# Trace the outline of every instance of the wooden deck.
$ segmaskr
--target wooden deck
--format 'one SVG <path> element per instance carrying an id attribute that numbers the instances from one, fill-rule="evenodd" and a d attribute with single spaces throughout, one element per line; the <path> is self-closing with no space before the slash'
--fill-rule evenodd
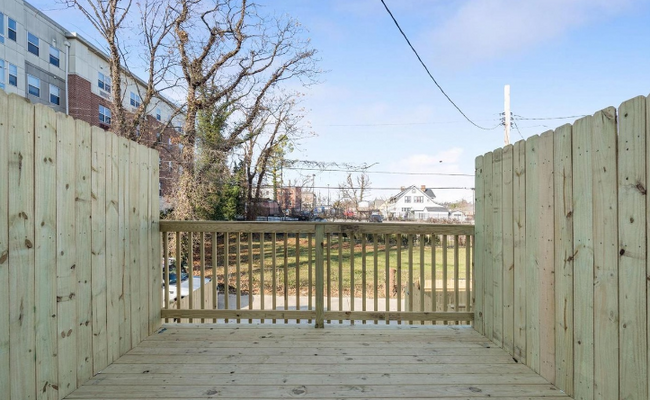
<path id="1" fill-rule="evenodd" d="M 509 355 L 469 327 L 463 326 L 328 325 L 325 329 L 315 329 L 311 326 L 223 325 L 166 325 L 70 395 L 67 399 L 170 399 L 241 398 L 258 399 L 303 398 L 333 399 L 354 398 L 386 399 L 395 398 L 409 399 L 428 398 L 442 399 L 473 398 L 526 399 L 569 399 L 566 395 L 524 365 L 515 363 Z"/>

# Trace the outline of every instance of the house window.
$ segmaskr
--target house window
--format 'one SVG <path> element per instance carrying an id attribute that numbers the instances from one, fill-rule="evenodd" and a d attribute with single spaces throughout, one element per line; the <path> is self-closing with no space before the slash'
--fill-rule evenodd
<path id="1" fill-rule="evenodd" d="M 405 213 L 409 213 L 411 209 L 409 208 L 402 208 L 402 212 Z"/>
<path id="2" fill-rule="evenodd" d="M 162 117 L 161 119 L 161 112 L 160 108 L 157 108 L 156 111 L 156 119 L 157 121 L 161 121 Z"/>
<path id="3" fill-rule="evenodd" d="M 17 86 L 17 78 L 18 74 L 17 70 L 17 66 L 10 63 L 9 64 L 9 84 L 13 86 Z"/>
<path id="4" fill-rule="evenodd" d="M 407 203 L 411 203 L 411 196 L 405 196 L 404 198 L 404 202 Z"/>
<path id="5" fill-rule="evenodd" d="M 111 124 L 111 112 L 108 108 L 101 105 L 99 105 L 99 121 L 102 123 L 109 125 Z"/>
<path id="6" fill-rule="evenodd" d="M 130 92 L 130 105 L 134 107 L 139 107 L 141 104 L 141 99 L 139 95 L 133 92 Z"/>
<path id="7" fill-rule="evenodd" d="M 5 89 L 5 62 L 4 60 L 0 60 L 0 88 Z"/>
<path id="8" fill-rule="evenodd" d="M 168 163 L 168 170 L 171 171 L 173 169 L 172 164 L 172 163 L 170 160 Z"/>
<path id="9" fill-rule="evenodd" d="M 172 146 L 170 145 L 172 145 L 172 140 L 170 136 L 168 139 L 168 145 Z"/>
<path id="10" fill-rule="evenodd" d="M 49 57 L 49 63 L 55 66 L 58 67 L 60 66 L 60 51 L 54 47 L 50 46 Z"/>
<path id="11" fill-rule="evenodd" d="M 0 12 L 0 43 L 5 43 L 5 39 L 4 37 L 5 33 L 4 22 L 4 14 Z"/>
<path id="12" fill-rule="evenodd" d="M 50 84 L 49 86 L 50 96 L 50 103 L 57 105 L 60 105 L 60 88 L 54 85 Z"/>
<path id="13" fill-rule="evenodd" d="M 103 90 L 109 93 L 111 92 L 111 79 L 107 76 L 100 72 L 98 72 L 98 85 L 99 89 Z"/>
<path id="14" fill-rule="evenodd" d="M 424 201 L 424 196 L 415 196 L 414 199 L 414 203 L 423 203 Z"/>
<path id="15" fill-rule="evenodd" d="M 156 142 L 158 143 L 162 143 L 162 134 L 159 132 L 157 132 L 156 135 Z"/>
<path id="16" fill-rule="evenodd" d="M 32 96 L 40 97 L 40 79 L 37 78 L 31 75 L 27 75 L 28 85 L 28 90 L 29 94 L 34 95 Z"/>
<path id="17" fill-rule="evenodd" d="M 31 53 L 37 56 L 39 56 L 39 38 L 27 31 L 28 51 Z"/>
<path id="18" fill-rule="evenodd" d="M 16 21 L 10 18 L 8 18 L 8 38 L 11 40 L 16 41 L 17 39 L 17 26 Z"/>
<path id="19" fill-rule="evenodd" d="M 162 196 L 163 194 L 162 188 L 162 184 L 163 183 L 159 182 L 159 196 Z"/>

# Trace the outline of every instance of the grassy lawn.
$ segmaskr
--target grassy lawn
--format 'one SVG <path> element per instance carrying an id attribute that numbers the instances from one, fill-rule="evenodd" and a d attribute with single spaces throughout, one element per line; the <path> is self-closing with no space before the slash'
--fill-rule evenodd
<path id="1" fill-rule="evenodd" d="M 365 285 L 368 296 L 372 294 L 376 283 L 380 297 L 385 296 L 387 268 L 396 269 L 395 286 L 400 278 L 402 287 L 406 286 L 411 272 L 414 281 L 420 280 L 423 274 L 425 280 L 430 280 L 434 273 L 438 281 L 443 280 L 443 253 L 442 246 L 436 244 L 435 259 L 435 273 L 432 267 L 432 248 L 428 243 L 421 246 L 416 240 L 410 255 L 406 242 L 398 251 L 397 243 L 391 242 L 388 248 L 388 260 L 386 256 L 386 247 L 384 243 L 374 244 L 370 241 L 365 244 L 365 258 L 363 254 L 364 247 L 361 240 L 355 240 L 352 255 L 350 239 L 344 238 L 339 242 L 337 237 L 333 237 L 329 249 L 329 263 L 327 255 L 328 247 L 324 251 L 326 277 L 330 277 L 330 294 L 338 295 L 339 291 L 348 296 L 354 279 L 355 296 L 362 296 L 365 276 Z M 295 295 L 297 286 L 303 295 L 307 295 L 310 282 L 310 268 L 312 276 L 312 294 L 314 290 L 315 252 L 312 239 L 311 258 L 308 238 L 302 237 L 297 242 L 295 236 L 283 238 L 278 235 L 274 243 L 271 237 L 267 237 L 262 246 L 257 238 L 249 244 L 247 240 L 242 240 L 240 244 L 239 263 L 239 275 L 241 290 L 250 291 L 249 277 L 252 277 L 253 293 L 260 293 L 261 286 L 266 294 L 271 294 L 273 289 L 273 273 L 275 269 L 277 293 L 283 294 L 286 288 L 288 294 Z M 237 248 L 235 240 L 231 239 L 229 245 L 228 269 L 229 285 L 235 287 L 237 278 Z M 223 266 L 225 255 L 223 241 L 218 245 L 216 274 L 219 282 L 223 282 L 225 270 Z M 462 282 L 466 275 L 466 250 L 463 242 L 459 249 L 458 276 Z M 447 253 L 447 281 L 454 279 L 454 246 L 449 246 Z M 209 245 L 206 249 L 206 276 L 212 275 Z M 195 250 L 194 274 L 200 274 L 200 263 Z M 412 257 L 412 268 L 409 268 L 409 257 Z M 262 285 L 262 265 L 263 263 L 264 281 Z M 299 276 L 299 286 L 295 277 Z M 249 265 L 252 272 L 249 276 Z M 325 282 L 327 294 L 327 278 Z"/>

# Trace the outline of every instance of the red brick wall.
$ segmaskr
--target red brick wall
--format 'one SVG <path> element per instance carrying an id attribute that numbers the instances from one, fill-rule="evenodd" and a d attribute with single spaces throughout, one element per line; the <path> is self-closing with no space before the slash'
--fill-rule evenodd
<path id="1" fill-rule="evenodd" d="M 147 115 L 147 127 L 143 131 L 138 141 L 146 146 L 157 149 L 160 155 L 160 181 L 162 185 L 163 196 L 169 196 L 173 194 L 173 187 L 179 176 L 180 152 L 178 145 L 180 141 L 180 134 L 172 128 L 168 128 L 163 131 L 161 141 L 157 143 L 156 134 L 162 128 L 162 124 L 156 120 L 154 116 Z M 106 129 L 106 125 L 100 125 L 99 118 L 99 104 L 111 109 L 111 102 L 91 92 L 91 82 L 77 75 L 70 74 L 69 79 L 68 95 L 69 105 L 69 113 L 72 117 L 85 121 L 92 125 Z M 173 145 L 168 145 L 170 137 Z M 171 161 L 171 170 L 168 166 Z"/>

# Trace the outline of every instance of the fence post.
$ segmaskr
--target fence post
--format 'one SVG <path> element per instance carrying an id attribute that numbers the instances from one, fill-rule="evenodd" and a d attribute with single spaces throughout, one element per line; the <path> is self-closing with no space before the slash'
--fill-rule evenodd
<path id="1" fill-rule="evenodd" d="M 315 281 L 316 285 L 315 292 L 316 297 L 315 305 L 316 309 L 315 328 L 324 328 L 324 260 L 323 256 L 324 242 L 324 224 L 318 222 L 315 226 L 315 249 L 316 253 L 315 260 L 315 275 L 316 273 Z"/>

